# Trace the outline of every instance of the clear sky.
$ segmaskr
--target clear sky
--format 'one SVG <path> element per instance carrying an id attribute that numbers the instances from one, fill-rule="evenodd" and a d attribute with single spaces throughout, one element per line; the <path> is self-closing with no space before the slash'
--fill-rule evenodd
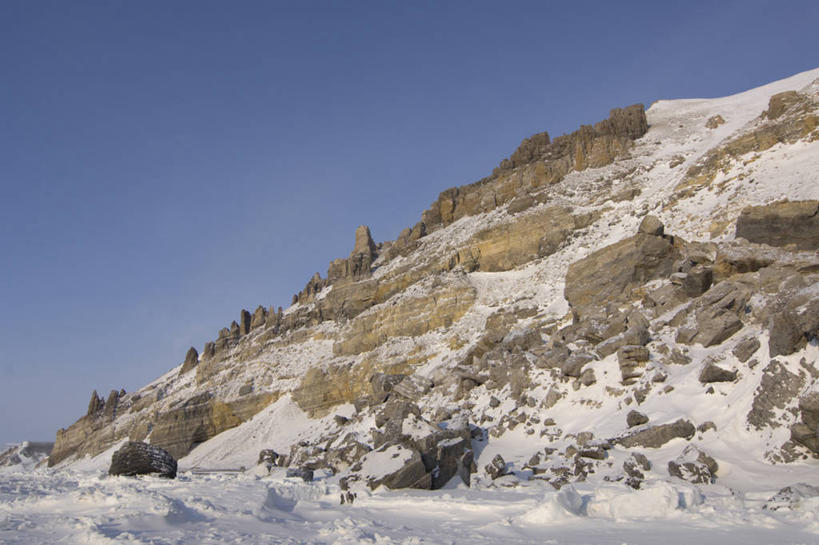
<path id="1" fill-rule="evenodd" d="M 188 346 L 200 348 L 245 308 L 285 305 L 316 270 L 325 275 L 329 260 L 350 253 L 355 226 L 368 223 L 376 240 L 389 240 L 416 221 L 441 190 L 482 178 L 526 136 L 546 129 L 554 136 L 606 117 L 610 108 L 665 98 L 709 97 L 730 94 L 819 66 L 819 3 L 814 1 L 628 2 L 464 2 L 82 1 L 0 0 L 0 415 L 0 442 L 49 439 L 84 413 L 92 390 L 136 389 L 180 363 Z"/>

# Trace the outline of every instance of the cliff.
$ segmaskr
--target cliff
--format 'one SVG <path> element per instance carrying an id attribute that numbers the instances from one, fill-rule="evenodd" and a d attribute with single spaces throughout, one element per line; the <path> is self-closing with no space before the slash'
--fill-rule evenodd
<path id="1" fill-rule="evenodd" d="M 817 331 L 819 271 L 816 219 L 819 163 L 819 72 L 813 71 L 729 98 L 663 102 L 612 110 L 608 119 L 552 140 L 545 132 L 528 138 L 484 180 L 446 190 L 396 240 L 376 243 L 366 225 L 356 230 L 350 255 L 332 261 L 324 278 L 317 272 L 286 309 L 260 306 L 253 312 L 245 310 L 200 351 L 190 349 L 181 364 L 136 393 L 113 392 L 104 400 L 94 392 L 86 415 L 59 434 L 48 464 L 64 466 L 81 457 L 98 455 L 125 440 L 147 440 L 181 458 L 181 468 L 254 464 L 261 449 L 276 451 L 270 463 L 336 473 L 349 485 L 437 488 L 456 476 L 468 484 L 525 475 L 560 485 L 592 476 L 638 484 L 650 474 L 711 481 L 720 477 L 719 464 L 740 448 L 747 450 L 749 464 L 803 464 L 816 454 Z M 399 472 L 377 478 L 366 469 L 386 455 L 404 460 Z M 515 436 L 532 448 L 506 448 Z"/>

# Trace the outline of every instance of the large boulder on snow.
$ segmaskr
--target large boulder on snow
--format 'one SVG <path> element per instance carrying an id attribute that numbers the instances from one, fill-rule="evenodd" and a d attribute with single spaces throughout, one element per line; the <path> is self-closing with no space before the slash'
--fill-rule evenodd
<path id="1" fill-rule="evenodd" d="M 736 380 L 738 371 L 725 369 L 716 365 L 713 361 L 708 361 L 701 370 L 699 377 L 699 381 L 704 384 L 719 382 L 732 382 Z"/>
<path id="2" fill-rule="evenodd" d="M 687 445 L 681 454 L 676 458 L 668 463 L 668 470 L 670 475 L 695 484 L 711 484 L 716 478 L 716 474 L 718 470 L 718 465 L 716 461 L 704 452 L 693 445 Z"/>
<path id="3" fill-rule="evenodd" d="M 696 429 L 692 423 L 683 419 L 679 419 L 671 423 L 648 427 L 634 432 L 617 440 L 617 442 L 627 448 L 641 447 L 652 448 L 658 448 L 675 438 L 682 438 L 687 440 L 694 436 Z"/>
<path id="4" fill-rule="evenodd" d="M 368 453 L 362 461 L 359 473 L 366 481 L 367 485 L 373 490 L 381 486 L 393 489 L 409 488 L 430 489 L 432 485 L 432 476 L 427 472 L 419 452 L 402 445 L 392 445 Z"/>
<path id="5" fill-rule="evenodd" d="M 113 454 L 111 465 L 109 469 L 109 475 L 115 475 L 132 476 L 154 474 L 166 478 L 175 478 L 177 471 L 177 461 L 164 449 L 142 442 L 128 442 Z"/>
<path id="6" fill-rule="evenodd" d="M 819 496 L 819 487 L 814 486 L 806 483 L 797 483 L 781 489 L 763 505 L 763 509 L 772 511 L 781 510 L 792 510 L 798 508 L 800 504 L 804 500 Z"/>

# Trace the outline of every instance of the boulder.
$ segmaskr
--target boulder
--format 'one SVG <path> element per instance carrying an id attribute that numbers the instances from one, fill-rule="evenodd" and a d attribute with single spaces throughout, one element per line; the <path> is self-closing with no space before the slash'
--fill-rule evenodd
<path id="1" fill-rule="evenodd" d="M 109 475 L 133 476 L 140 475 L 156 474 L 161 477 L 168 478 L 175 478 L 177 471 L 177 462 L 166 450 L 143 442 L 128 442 L 113 454 L 109 471 Z"/>
<path id="2" fill-rule="evenodd" d="M 803 335 L 797 326 L 794 319 L 790 313 L 786 311 L 782 311 L 771 316 L 768 323 L 769 335 L 769 357 L 773 358 L 779 355 L 789 355 L 797 351 L 804 343 Z"/>
<path id="3" fill-rule="evenodd" d="M 429 392 L 434 383 L 429 379 L 416 374 L 405 377 L 405 378 L 393 386 L 392 391 L 396 394 L 402 396 L 410 401 L 417 402 L 421 397 Z"/>
<path id="4" fill-rule="evenodd" d="M 493 480 L 508 474 L 507 465 L 503 457 L 498 453 L 491 461 L 490 463 L 486 465 L 484 469 L 489 477 Z"/>
<path id="5" fill-rule="evenodd" d="M 563 375 L 575 378 L 579 378 L 581 376 L 584 366 L 595 359 L 593 355 L 583 352 L 572 352 L 561 366 L 561 371 Z"/>
<path id="6" fill-rule="evenodd" d="M 761 344 L 757 337 L 749 337 L 739 342 L 732 351 L 732 353 L 740 362 L 744 363 L 760 348 Z"/>
<path id="7" fill-rule="evenodd" d="M 618 360 L 623 384 L 632 384 L 637 381 L 642 374 L 642 369 L 650 357 L 649 351 L 646 347 L 637 345 L 624 345 L 617 352 Z"/>
<path id="8" fill-rule="evenodd" d="M 288 468 L 286 471 L 286 477 L 291 478 L 300 478 L 305 482 L 309 482 L 313 481 L 314 476 L 314 472 L 312 469 L 304 468 Z"/>
<path id="9" fill-rule="evenodd" d="M 682 283 L 683 292 L 689 297 L 698 297 L 707 291 L 711 286 L 713 279 L 713 272 L 711 268 L 700 265 L 696 265 L 686 273 Z"/>
<path id="10" fill-rule="evenodd" d="M 662 236 L 664 232 L 664 225 L 655 215 L 646 215 L 642 221 L 638 229 L 639 233 L 656 236 Z"/>
<path id="11" fill-rule="evenodd" d="M 737 371 L 727 370 L 720 367 L 709 361 L 703 368 L 699 376 L 699 381 L 704 384 L 719 382 L 732 382 L 736 380 L 737 376 Z"/>
<path id="12" fill-rule="evenodd" d="M 368 486 L 373 490 L 381 486 L 393 489 L 412 488 L 431 489 L 432 477 L 426 470 L 420 453 L 402 445 L 392 445 L 385 448 L 370 452 L 364 458 L 361 464 L 360 473 L 366 480 Z"/>
<path id="13" fill-rule="evenodd" d="M 627 415 L 626 420 L 629 428 L 638 426 L 648 423 L 649 419 L 646 415 L 635 410 L 631 410 Z"/>
<path id="14" fill-rule="evenodd" d="M 808 201 L 783 201 L 762 206 L 755 206 L 746 208 L 741 212 L 736 224 L 736 237 L 745 239 L 751 242 L 766 244 L 773 246 L 785 246 L 794 243 L 799 250 L 814 250 L 819 249 L 819 201 L 812 200 Z"/>
<path id="15" fill-rule="evenodd" d="M 469 486 L 471 474 L 474 470 L 473 455 L 470 438 L 449 430 L 444 430 L 433 433 L 422 439 L 418 439 L 413 442 L 418 449 L 420 453 L 426 469 L 431 474 L 431 489 L 440 489 L 454 477 L 458 476 L 465 485 Z"/>
<path id="16" fill-rule="evenodd" d="M 819 494 L 819 487 L 814 486 L 806 483 L 797 483 L 781 489 L 763 505 L 763 509 L 772 511 L 797 509 L 802 502 L 807 499 L 816 498 Z"/>
<path id="17" fill-rule="evenodd" d="M 673 460 L 668 462 L 668 471 L 671 476 L 679 478 L 694 484 L 710 484 L 714 482 L 718 469 L 718 464 L 714 459 L 698 448 L 693 445 L 687 445 L 681 454 Z"/>
<path id="18" fill-rule="evenodd" d="M 260 451 L 258 459 L 257 464 L 258 465 L 264 464 L 268 466 L 268 470 L 272 466 L 276 465 L 278 460 L 280 459 L 280 455 L 272 449 L 264 449 Z"/>
<path id="19" fill-rule="evenodd" d="M 746 306 L 751 294 L 749 288 L 741 283 L 732 281 L 724 281 L 715 285 L 696 300 L 692 306 L 694 313 L 694 317 L 683 318 L 686 325 L 678 329 L 676 342 L 684 344 L 699 343 L 706 347 L 720 344 L 729 338 L 744 326 L 739 316 L 746 314 Z"/>
<path id="20" fill-rule="evenodd" d="M 682 438 L 688 440 L 694 436 L 696 429 L 692 423 L 683 419 L 678 419 L 676 422 L 654 426 L 634 432 L 617 440 L 616 442 L 627 448 L 641 447 L 650 448 L 658 448 L 675 438 Z"/>
<path id="21" fill-rule="evenodd" d="M 709 129 L 714 129 L 721 125 L 725 123 L 724 119 L 721 115 L 717 114 L 710 117 L 706 122 L 705 126 Z"/>
<path id="22" fill-rule="evenodd" d="M 791 439 L 796 442 L 806 447 L 814 453 L 819 455 L 819 392 L 811 392 L 799 398 L 798 407 L 802 421 L 795 424 L 791 427 Z"/>
<path id="23" fill-rule="evenodd" d="M 643 471 L 649 471 L 652 467 L 650 462 L 645 455 L 633 451 L 623 464 L 623 469 L 627 477 L 626 482 L 627 485 L 635 489 L 639 489 L 641 484 L 645 478 Z"/>
<path id="24" fill-rule="evenodd" d="M 791 440 L 807 448 L 815 454 L 819 454 L 819 436 L 817 436 L 817 429 L 809 426 L 802 422 L 797 422 L 791 426 Z"/>
<path id="25" fill-rule="evenodd" d="M 370 383 L 372 391 L 373 400 L 377 403 L 383 403 L 387 398 L 394 386 L 402 381 L 406 378 L 406 375 L 400 374 L 374 373 L 370 378 Z"/>
<path id="26" fill-rule="evenodd" d="M 704 313 L 698 316 L 696 333 L 691 342 L 698 342 L 705 347 L 708 347 L 720 344 L 744 327 L 741 321 L 734 313 L 728 312 L 720 312 L 718 313 Z"/>

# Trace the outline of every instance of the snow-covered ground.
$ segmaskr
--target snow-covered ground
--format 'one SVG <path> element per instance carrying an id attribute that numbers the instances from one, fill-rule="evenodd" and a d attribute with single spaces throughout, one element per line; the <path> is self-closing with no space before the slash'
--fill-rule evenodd
<path id="1" fill-rule="evenodd" d="M 309 484 L 274 471 L 274 475 L 182 473 L 177 479 L 108 477 L 100 473 L 60 472 L 56 474 L 5 472 L 0 479 L 0 542 L 6 544 L 99 544 L 122 543 L 170 544 L 268 544 L 272 543 L 339 544 L 572 544 L 687 545 L 774 544 L 778 545 L 819 543 L 819 498 L 808 499 L 791 509 L 763 509 L 775 490 L 744 494 L 716 485 L 699 488 L 680 482 L 652 481 L 636 492 L 619 483 L 593 487 L 574 484 L 558 491 L 538 480 L 515 488 L 449 489 L 437 491 L 360 491 L 353 504 L 340 503 L 340 487 L 324 478 Z"/>

